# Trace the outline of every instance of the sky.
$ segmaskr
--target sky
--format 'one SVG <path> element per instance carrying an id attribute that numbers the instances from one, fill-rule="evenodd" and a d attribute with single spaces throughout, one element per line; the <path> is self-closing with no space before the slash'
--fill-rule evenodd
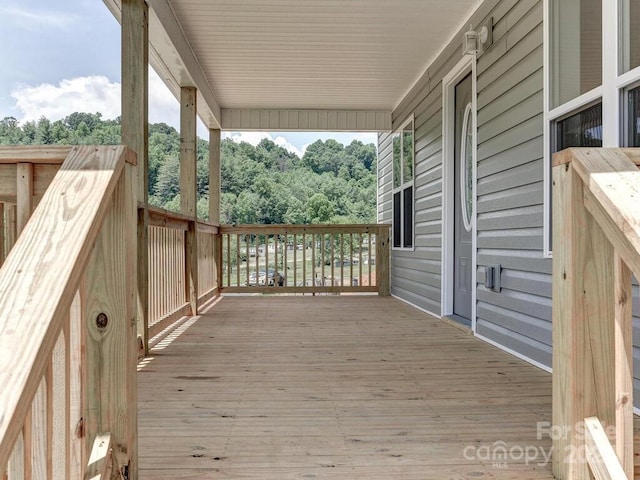
<path id="1" fill-rule="evenodd" d="M 0 66 L 0 118 L 12 116 L 21 122 L 38 119 L 43 116 L 55 121 L 75 112 L 102 113 L 103 119 L 112 119 L 120 115 L 120 26 L 101 0 L 0 0 Z M 333 138 L 346 145 L 355 139 L 368 143 L 376 143 L 376 135 L 367 133 L 321 132 L 224 132 L 222 136 L 256 145 L 262 138 L 267 138 L 301 156 L 309 144 L 319 139 Z M 163 122 L 179 128 L 179 104 L 152 69 L 149 71 L 149 122 Z M 203 139 L 209 139 L 206 129 L 200 121 L 198 132 Z"/>

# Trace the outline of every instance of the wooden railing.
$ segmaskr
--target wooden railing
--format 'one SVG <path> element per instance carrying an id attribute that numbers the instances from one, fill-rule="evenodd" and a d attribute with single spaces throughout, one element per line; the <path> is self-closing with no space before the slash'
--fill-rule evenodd
<path id="1" fill-rule="evenodd" d="M 104 478 L 112 470 L 118 475 L 136 471 L 137 451 L 135 284 L 135 166 L 135 156 L 124 147 L 87 147 L 68 148 L 68 154 L 0 270 L 0 475 L 10 480 L 50 478 L 59 479 Z M 17 157 L 26 150 L 16 148 Z M 35 160 L 39 149 L 33 149 Z"/>
<path id="2" fill-rule="evenodd" d="M 215 239 L 218 234 L 218 227 L 200 220 L 157 208 L 150 208 L 148 222 L 148 244 L 149 272 L 148 276 L 149 308 L 149 338 L 154 336 L 183 316 L 196 314 L 199 306 L 218 294 L 214 249 Z"/>
<path id="3" fill-rule="evenodd" d="M 221 240 L 218 262 L 222 267 L 217 274 L 222 293 L 310 293 L 377 292 L 381 295 L 389 295 L 389 225 L 246 225 L 232 226 L 224 225 L 220 227 Z"/>
<path id="4" fill-rule="evenodd" d="M 633 479 L 633 382 L 632 327 L 632 273 L 640 279 L 640 202 L 640 150 L 602 149 L 568 149 L 554 156 L 553 179 L 553 401 L 554 448 L 553 471 L 558 480 L 590 478 L 590 469 L 598 479 Z"/>
<path id="5" fill-rule="evenodd" d="M 0 146 L 0 266 L 15 243 L 18 234 L 25 226 L 33 210 L 37 205 L 63 162 L 71 150 L 72 146 Z"/>

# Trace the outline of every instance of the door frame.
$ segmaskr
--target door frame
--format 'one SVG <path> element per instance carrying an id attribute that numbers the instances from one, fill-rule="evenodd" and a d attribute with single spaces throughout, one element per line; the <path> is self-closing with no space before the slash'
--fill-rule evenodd
<path id="1" fill-rule="evenodd" d="M 472 231 L 472 279 L 471 331 L 476 333 L 477 270 L 477 95 L 476 59 L 474 54 L 463 57 L 453 69 L 443 78 L 442 87 L 443 91 L 442 154 L 442 167 L 443 171 L 442 182 L 442 245 L 441 268 L 441 315 L 445 317 L 453 314 L 454 292 L 454 229 L 455 221 L 454 198 L 455 126 L 455 86 L 471 72 L 472 78 L 472 99 L 473 149 L 472 153 L 473 171 L 473 177 L 472 182 L 474 191 L 473 200 Z"/>

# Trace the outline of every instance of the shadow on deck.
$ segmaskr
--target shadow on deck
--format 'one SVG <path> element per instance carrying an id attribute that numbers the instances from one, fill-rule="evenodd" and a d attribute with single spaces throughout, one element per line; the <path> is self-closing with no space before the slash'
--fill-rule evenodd
<path id="1" fill-rule="evenodd" d="M 139 443 L 141 479 L 291 479 L 296 478 L 387 479 L 552 479 L 550 463 L 544 464 L 552 446 L 548 434 L 538 439 L 538 423 L 551 421 L 551 375 L 390 297 L 301 297 L 225 297 L 205 314 L 189 320 L 172 335 L 173 341 L 157 346 L 139 370 Z"/>

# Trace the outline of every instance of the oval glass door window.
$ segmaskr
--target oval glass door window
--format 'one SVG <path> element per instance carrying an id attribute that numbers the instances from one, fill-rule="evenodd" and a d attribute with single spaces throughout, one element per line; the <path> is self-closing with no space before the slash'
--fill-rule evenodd
<path id="1" fill-rule="evenodd" d="M 472 226 L 473 206 L 473 133 L 472 108 L 472 104 L 470 102 L 466 107 L 464 114 L 463 121 L 460 155 L 460 179 L 461 185 L 460 192 L 462 197 L 461 199 L 462 213 L 464 226 L 467 231 L 471 231 Z"/>

